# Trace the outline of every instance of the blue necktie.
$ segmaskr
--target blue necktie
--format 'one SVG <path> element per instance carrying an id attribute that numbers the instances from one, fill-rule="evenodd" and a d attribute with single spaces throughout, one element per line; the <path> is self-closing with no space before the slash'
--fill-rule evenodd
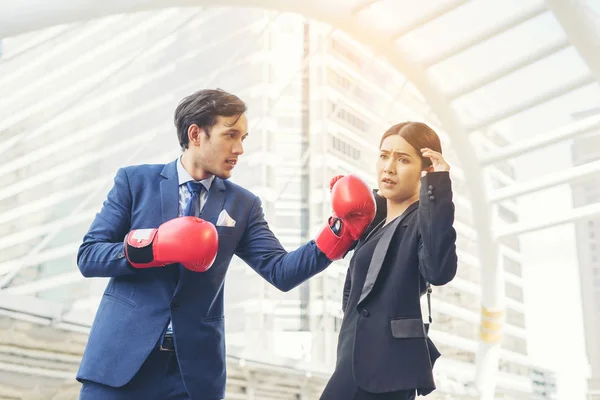
<path id="1" fill-rule="evenodd" d="M 189 180 L 186 184 L 189 191 L 192 195 L 185 208 L 184 212 L 184 216 L 199 216 L 200 202 L 200 198 L 203 189 L 206 189 L 202 183 L 197 183 Z"/>
<path id="2" fill-rule="evenodd" d="M 183 216 L 197 216 L 199 215 L 198 211 L 200 207 L 200 197 L 204 188 L 205 190 L 204 184 L 198 183 L 192 181 L 188 181 L 186 184 L 189 191 L 192 194 L 183 212 Z M 171 321 L 170 321 L 165 333 L 165 336 L 172 336 L 173 334 L 172 325 Z M 178 281 L 179 277 L 179 269 L 174 269 L 173 272 L 174 272 L 175 280 Z"/>

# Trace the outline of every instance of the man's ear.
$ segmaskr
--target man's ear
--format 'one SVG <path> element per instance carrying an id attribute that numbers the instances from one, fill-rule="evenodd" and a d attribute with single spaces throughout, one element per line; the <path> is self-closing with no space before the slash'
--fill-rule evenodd
<path id="1" fill-rule="evenodd" d="M 188 139 L 190 144 L 199 145 L 201 136 L 200 135 L 204 134 L 204 130 L 197 125 L 195 124 L 191 124 L 188 129 Z"/>

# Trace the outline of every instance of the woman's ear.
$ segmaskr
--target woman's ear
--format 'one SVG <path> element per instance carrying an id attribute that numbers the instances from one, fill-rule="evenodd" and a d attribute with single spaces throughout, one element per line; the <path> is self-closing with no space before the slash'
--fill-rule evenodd
<path id="1" fill-rule="evenodd" d="M 434 168 L 431 164 L 429 167 L 424 168 L 421 172 L 421 177 L 424 177 L 427 173 L 432 172 L 434 172 Z"/>

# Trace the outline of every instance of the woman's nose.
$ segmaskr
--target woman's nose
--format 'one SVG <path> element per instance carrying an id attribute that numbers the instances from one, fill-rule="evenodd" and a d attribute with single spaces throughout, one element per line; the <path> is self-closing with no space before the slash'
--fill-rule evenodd
<path id="1" fill-rule="evenodd" d="M 384 171 L 389 174 L 393 174 L 395 172 L 394 165 L 395 167 L 394 160 L 391 158 L 387 160 L 384 166 Z"/>

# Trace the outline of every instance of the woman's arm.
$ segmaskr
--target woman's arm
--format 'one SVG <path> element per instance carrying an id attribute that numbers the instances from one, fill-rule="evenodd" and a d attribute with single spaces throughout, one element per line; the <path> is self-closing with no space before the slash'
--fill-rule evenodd
<path id="1" fill-rule="evenodd" d="M 419 244 L 418 252 L 420 272 L 427 281 L 434 285 L 444 285 L 453 279 L 456 273 L 457 267 L 456 240 L 456 232 L 453 226 L 455 208 L 452 199 L 451 181 L 447 170 L 437 172 L 430 172 L 421 179 L 421 188 L 418 212 Z"/>

